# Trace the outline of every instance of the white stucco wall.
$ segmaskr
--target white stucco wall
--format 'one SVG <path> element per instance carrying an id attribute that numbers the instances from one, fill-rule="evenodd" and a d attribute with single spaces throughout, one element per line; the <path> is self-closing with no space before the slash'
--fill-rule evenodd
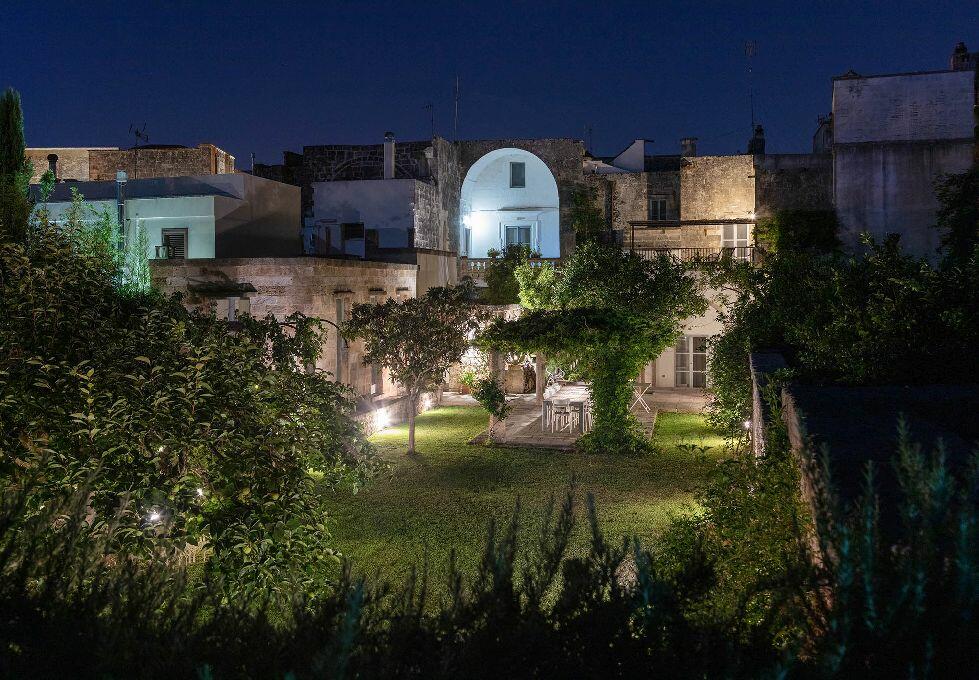
<path id="1" fill-rule="evenodd" d="M 945 140 L 971 138 L 973 134 L 974 72 L 970 70 L 869 77 L 865 78 L 840 78 L 833 81 L 833 111 L 834 143 L 840 144 L 881 141 Z"/>
<path id="2" fill-rule="evenodd" d="M 213 258 L 215 254 L 215 231 L 214 198 L 210 196 L 194 196 L 190 197 L 134 199 L 126 200 L 127 231 L 130 237 L 141 227 L 145 230 L 148 248 L 147 257 L 155 259 L 155 246 L 162 244 L 162 228 L 188 228 L 188 258 Z M 90 214 L 95 211 L 108 210 L 114 217 L 117 212 L 117 202 L 112 200 L 83 201 Z M 46 205 L 54 222 L 62 222 L 64 214 L 70 206 L 70 202 L 51 202 Z"/>
<path id="3" fill-rule="evenodd" d="M 513 148 L 496 149 L 482 157 L 470 168 L 462 185 L 460 213 L 461 217 L 461 235 L 464 243 L 466 228 L 471 230 L 470 258 L 485 258 L 490 249 L 502 249 L 505 243 L 505 226 L 531 226 L 532 248 L 546 258 L 560 258 L 559 217 L 559 201 L 557 185 L 553 175 L 545 163 L 535 155 L 527 151 Z M 525 188 L 510 188 L 510 162 L 521 162 L 525 164 Z"/>

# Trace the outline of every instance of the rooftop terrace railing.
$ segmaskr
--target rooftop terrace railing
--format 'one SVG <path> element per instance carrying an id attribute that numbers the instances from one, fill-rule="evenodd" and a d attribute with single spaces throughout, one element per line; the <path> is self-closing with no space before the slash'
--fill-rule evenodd
<path id="1" fill-rule="evenodd" d="M 753 246 L 741 246 L 739 247 L 707 247 L 685 248 L 639 247 L 633 247 L 629 249 L 644 259 L 653 259 L 665 255 L 678 261 L 685 262 L 719 261 L 725 258 L 729 258 L 736 261 L 742 261 L 757 263 L 760 257 Z"/>

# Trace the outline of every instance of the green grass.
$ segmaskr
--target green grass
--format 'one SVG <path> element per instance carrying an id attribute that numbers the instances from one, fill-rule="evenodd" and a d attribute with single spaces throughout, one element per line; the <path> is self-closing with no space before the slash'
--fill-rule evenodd
<path id="1" fill-rule="evenodd" d="M 585 520 L 584 497 L 589 492 L 594 495 L 602 529 L 611 541 L 628 534 L 649 543 L 665 526 L 672 515 L 693 510 L 693 493 L 705 480 L 723 453 L 724 440 L 707 426 L 700 415 L 660 413 L 654 439 L 661 452 L 643 457 L 588 456 L 564 451 L 467 445 L 468 441 L 487 426 L 487 412 L 475 407 L 444 407 L 419 416 L 416 430 L 417 456 L 406 456 L 407 426 L 394 427 L 372 436 L 381 456 L 391 464 L 390 469 L 356 494 L 342 493 L 328 500 L 331 530 L 341 552 L 352 560 L 356 572 L 402 582 L 413 564 L 421 566 L 427 557 L 432 586 L 437 592 L 442 587 L 451 549 L 455 548 L 459 564 L 469 572 L 479 561 L 491 518 L 509 523 L 518 497 L 521 504 L 521 542 L 531 542 L 540 525 L 542 510 L 553 495 L 560 501 L 574 476 L 579 520 Z M 585 551 L 589 536 L 585 521 L 579 521 L 571 552 Z M 714 447 L 701 460 L 676 446 L 685 442 Z"/>

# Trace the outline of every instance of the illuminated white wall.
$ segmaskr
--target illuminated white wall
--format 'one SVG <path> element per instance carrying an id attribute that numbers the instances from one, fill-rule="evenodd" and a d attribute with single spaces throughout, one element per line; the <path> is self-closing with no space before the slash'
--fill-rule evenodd
<path id="1" fill-rule="evenodd" d="M 531 226 L 532 248 L 546 258 L 560 257 L 559 220 L 559 202 L 557 184 L 549 168 L 539 157 L 527 151 L 513 148 L 496 149 L 483 156 L 469 170 L 461 188 L 460 223 L 460 244 L 466 244 L 466 229 L 470 230 L 470 258 L 485 258 L 490 249 L 502 250 L 504 243 L 506 226 Z M 510 188 L 510 162 L 521 162 L 525 164 L 525 186 L 521 188 Z"/>

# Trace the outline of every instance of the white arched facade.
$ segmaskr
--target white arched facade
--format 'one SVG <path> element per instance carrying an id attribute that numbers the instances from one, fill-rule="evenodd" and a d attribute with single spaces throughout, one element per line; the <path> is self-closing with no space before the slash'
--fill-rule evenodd
<path id="1" fill-rule="evenodd" d="M 543 258 L 560 258 L 559 196 L 555 178 L 545 163 L 533 153 L 515 148 L 502 148 L 487 153 L 470 167 L 462 184 L 460 203 L 460 243 L 462 254 L 472 258 L 487 258 L 489 249 L 501 250 L 510 243 L 526 243 Z"/>

